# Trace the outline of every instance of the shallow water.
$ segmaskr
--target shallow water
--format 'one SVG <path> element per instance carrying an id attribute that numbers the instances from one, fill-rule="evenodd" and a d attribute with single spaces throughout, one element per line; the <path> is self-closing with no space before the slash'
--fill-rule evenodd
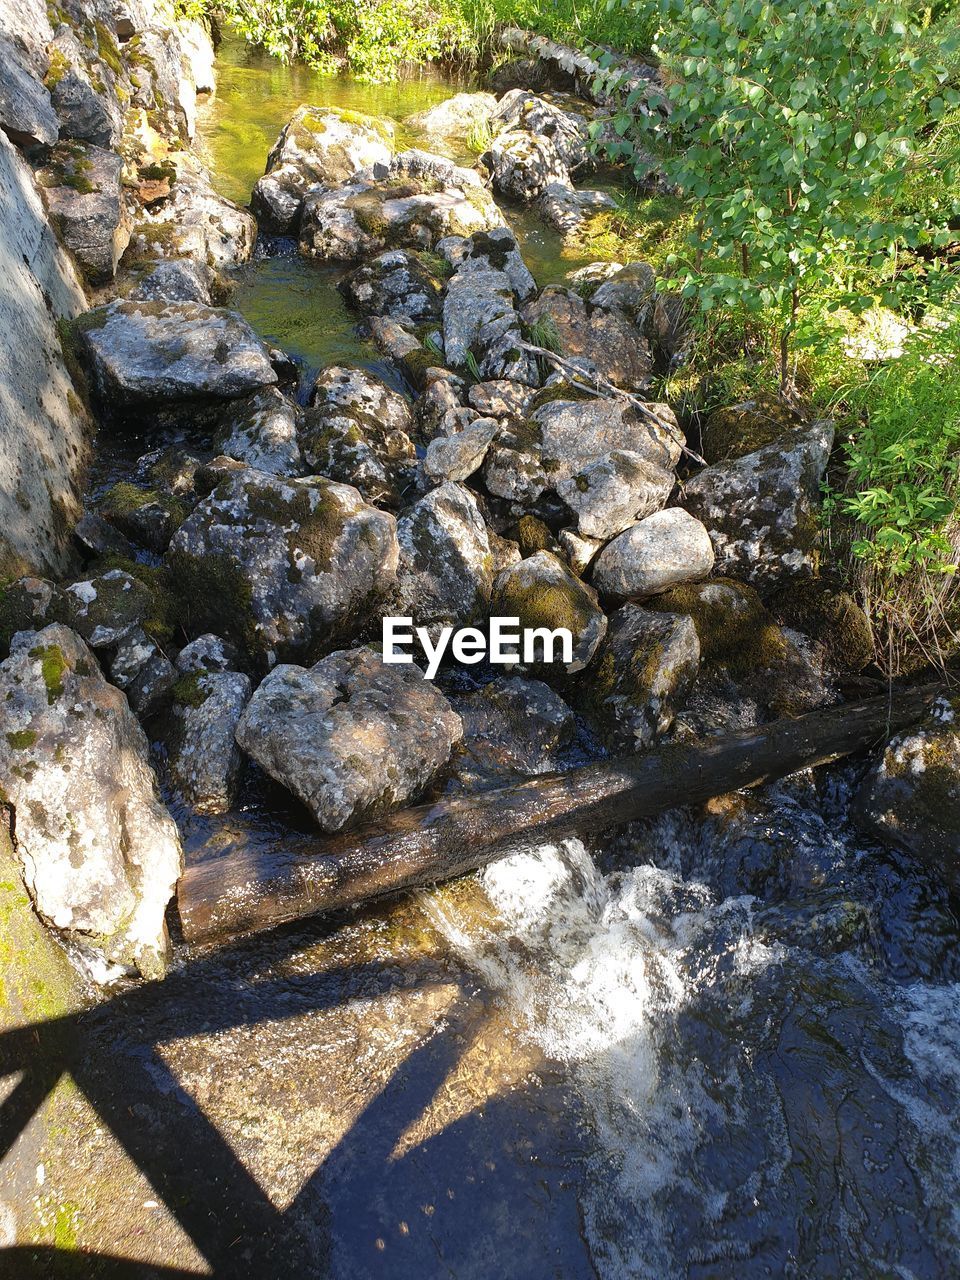
<path id="1" fill-rule="evenodd" d="M 850 766 L 716 803 L 699 815 L 676 813 L 588 846 L 577 840 L 534 848 L 462 881 L 331 922 L 309 922 L 207 957 L 180 951 L 177 971 L 146 1011 L 115 1025 L 104 1008 L 84 1064 L 86 1089 L 117 1074 L 132 1091 L 130 1113 L 160 1116 L 143 1168 L 171 1150 L 188 1207 L 201 1183 L 213 1204 L 192 1218 L 169 1186 L 174 1212 L 208 1262 L 245 1258 L 246 1272 L 311 1276 L 547 1280 L 717 1280 L 750 1277 L 953 1277 L 960 1271 L 960 934 L 954 903 L 914 859 L 873 846 L 847 820 L 858 768 Z M 278 66 L 226 45 L 218 100 L 206 110 L 203 133 L 224 192 L 244 200 L 280 125 L 302 99 L 402 115 L 453 91 L 433 77 L 385 90 Z M 310 364 L 374 361 L 334 288 L 336 274 L 274 247 L 241 275 L 238 301 L 258 330 Z M 181 818 L 189 858 L 211 857 L 237 840 L 267 846 L 305 817 L 260 777 L 250 773 L 239 812 L 223 822 Z M 542 283 L 563 273 L 544 232 L 522 214 L 524 248 Z M 160 1242 L 130 1256 L 167 1258 Z"/>

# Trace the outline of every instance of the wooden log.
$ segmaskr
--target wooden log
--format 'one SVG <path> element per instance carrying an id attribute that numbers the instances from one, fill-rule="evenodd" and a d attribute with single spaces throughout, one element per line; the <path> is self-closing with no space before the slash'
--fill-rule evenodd
<path id="1" fill-rule="evenodd" d="M 269 850 L 237 848 L 188 868 L 179 885 L 177 898 L 184 937 L 191 943 L 211 942 L 299 918 L 350 906 L 379 896 L 456 877 L 543 839 L 606 828 L 770 780 L 883 743 L 890 735 L 919 721 L 943 688 L 929 686 L 822 710 L 694 744 L 667 744 L 636 755 L 603 761 L 564 773 L 539 776 L 515 785 L 398 811 L 375 824 L 331 838 L 290 833 Z"/>

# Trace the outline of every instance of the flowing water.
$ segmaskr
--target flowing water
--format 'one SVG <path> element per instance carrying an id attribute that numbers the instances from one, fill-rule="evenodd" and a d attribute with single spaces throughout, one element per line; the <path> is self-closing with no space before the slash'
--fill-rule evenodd
<path id="1" fill-rule="evenodd" d="M 260 1024 L 254 1043 L 236 1033 L 224 1057 L 220 1014 L 204 1013 L 210 1035 L 171 1041 L 166 1058 L 277 1204 L 299 1223 L 323 1224 L 325 1258 L 298 1274 L 545 1280 L 755 1277 L 951 1277 L 960 1273 L 960 953 L 955 905 L 918 863 L 858 836 L 847 815 L 858 767 L 848 766 L 637 826 L 612 839 L 535 847 L 460 882 L 299 935 L 263 939 L 253 979 L 224 967 L 215 980 L 223 1001 L 242 1004 L 239 1022 Z M 203 140 L 223 192 L 244 200 L 282 123 L 301 101 L 342 104 L 400 118 L 457 88 L 434 77 L 376 88 L 265 62 L 230 44 L 221 55 L 219 96 L 204 111 Z M 357 337 L 328 273 L 274 247 L 241 274 L 238 304 L 262 333 L 314 364 L 376 358 Z M 571 266 L 542 234 L 531 263 L 543 283 Z M 200 824 L 186 832 L 191 849 L 230 842 Z M 270 794 L 249 804 L 251 824 L 269 823 Z M 314 1005 L 308 972 L 322 976 L 323 1001 Z"/>

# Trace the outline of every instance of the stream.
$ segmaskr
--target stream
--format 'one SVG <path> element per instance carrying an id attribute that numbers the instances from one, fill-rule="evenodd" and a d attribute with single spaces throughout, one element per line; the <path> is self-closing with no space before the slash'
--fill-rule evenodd
<path id="1" fill-rule="evenodd" d="M 148 1030 L 179 1085 L 213 1122 L 285 1225 L 272 1258 L 294 1258 L 297 1275 L 603 1280 L 743 1277 L 951 1277 L 960 1271 L 960 942 L 955 905 L 916 861 L 864 841 L 847 817 L 859 767 L 848 765 L 633 827 L 617 836 L 533 848 L 452 885 L 330 922 L 307 923 L 199 961 L 182 953 L 170 983 L 179 1003 Z M 301 102 L 340 105 L 401 119 L 462 87 L 431 75 L 384 87 L 282 67 L 229 42 L 221 49 L 218 95 L 202 109 L 201 146 L 223 193 L 244 203 L 281 126 Z M 334 288 L 338 274 L 274 243 L 239 273 L 235 304 L 263 336 L 299 358 L 308 372 L 335 361 L 383 368 Z M 278 797 L 258 781 L 245 793 L 244 813 L 216 826 L 198 819 L 184 832 L 189 857 L 291 820 Z M 527 217 L 514 222 L 528 263 L 542 286 L 582 263 Z"/>

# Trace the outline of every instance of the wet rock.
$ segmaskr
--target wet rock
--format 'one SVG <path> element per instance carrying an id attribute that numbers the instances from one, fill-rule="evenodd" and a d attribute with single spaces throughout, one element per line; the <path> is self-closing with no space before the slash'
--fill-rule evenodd
<path id="1" fill-rule="evenodd" d="M 267 158 L 266 173 L 255 185 L 251 202 L 254 212 L 268 228 L 278 233 L 296 233 L 304 196 L 312 187 L 339 188 L 362 171 L 376 164 L 388 165 L 393 151 L 393 126 L 389 122 L 339 108 L 304 105 L 299 108 L 285 127 Z"/>
<path id="2" fill-rule="evenodd" d="M 278 381 L 265 346 L 240 315 L 194 303 L 156 303 L 131 301 L 111 303 L 83 316 L 78 327 L 97 391 L 104 402 L 112 406 L 155 405 L 183 400 L 239 397 Z"/>
<path id="3" fill-rule="evenodd" d="M 117 153 L 75 142 L 62 144 L 54 150 L 50 164 L 39 174 L 49 215 L 63 242 L 74 256 L 88 282 L 95 285 L 108 282 L 115 276 L 118 263 L 130 239 L 130 223 L 126 211 L 120 178 L 123 162 Z"/>
<path id="4" fill-rule="evenodd" d="M 319 375 L 311 396 L 312 406 L 304 412 L 300 432 L 301 445 L 306 464 L 316 473 L 341 482 L 355 485 L 368 501 L 395 505 L 411 477 L 417 454 L 408 433 L 412 427 L 412 415 L 407 399 L 365 370 L 331 366 Z"/>
<path id="5" fill-rule="evenodd" d="M 0 785 L 16 813 L 17 850 L 28 889 L 40 916 L 102 965 L 135 969 L 147 977 L 162 976 L 169 956 L 164 914 L 182 869 L 182 854 L 175 825 L 158 800 L 145 737 L 121 693 L 106 682 L 92 653 L 77 635 L 64 626 L 52 625 L 35 634 L 26 634 L 0 668 L 0 692 L 5 710 L 5 731 L 0 737 Z"/>
<path id="6" fill-rule="evenodd" d="M 780 438 L 784 433 L 797 425 L 797 416 L 778 395 L 762 394 L 753 399 L 713 410 L 707 417 L 701 428 L 701 449 L 708 463 L 717 463 L 752 453 Z"/>
<path id="7" fill-rule="evenodd" d="M 563 235 L 569 235 L 578 229 L 583 222 L 601 212 L 617 208 L 616 201 L 606 192 L 595 190 L 578 190 L 568 182 L 554 181 L 547 184 L 537 202 L 537 211 L 546 223 Z"/>
<path id="8" fill-rule="evenodd" d="M 149 590 L 139 580 L 123 570 L 113 569 L 100 576 L 70 584 L 63 592 L 64 621 L 94 648 L 106 648 L 116 644 L 141 624 L 149 615 L 152 602 Z"/>
<path id="9" fill-rule="evenodd" d="M 821 580 L 801 580 L 793 582 L 772 597 L 769 606 L 774 617 L 781 623 L 804 633 L 823 646 L 828 665 L 836 672 L 859 673 L 875 659 L 875 644 L 869 618 L 850 593 Z"/>
<path id="10" fill-rule="evenodd" d="M 59 123 L 48 92 L 25 50 L 5 33 L 0 33 L 0 125 L 15 144 L 21 146 L 52 145 L 57 141 Z"/>
<path id="11" fill-rule="evenodd" d="M 117 148 L 122 138 L 124 120 L 117 93 L 114 74 L 101 60 L 94 58 L 69 27 L 61 26 L 49 48 L 50 66 L 47 78 L 51 101 L 59 122 L 60 138 L 73 139 L 112 149 Z M 105 78 L 114 82 L 110 91 L 104 91 Z"/>
<path id="12" fill-rule="evenodd" d="M 310 669 L 287 665 L 275 669 L 258 688 L 239 723 L 236 737 L 242 749 L 308 807 L 323 831 L 331 832 L 372 819 L 416 797 L 439 775 L 462 733 L 461 722 L 445 698 L 414 665 L 386 665 L 377 651 L 366 647 L 333 653 Z"/>
<path id="13" fill-rule="evenodd" d="M 487 528 L 472 493 L 462 485 L 446 482 L 433 489 L 399 517 L 397 528 L 400 556 L 397 592 L 393 612 L 399 616 L 411 616 L 416 624 L 425 626 L 472 623 L 485 614 L 493 583 L 493 564 Z"/>
<path id="14" fill-rule="evenodd" d="M 854 803 L 854 811 L 860 823 L 887 841 L 913 853 L 954 890 L 960 888 L 960 733 L 957 729 L 957 711 L 945 698 L 937 707 L 928 724 L 894 737 L 863 783 Z"/>
<path id="15" fill-rule="evenodd" d="M 446 237 L 437 243 L 436 252 L 444 257 L 457 274 L 462 276 L 474 271 L 482 272 L 489 271 L 501 272 L 508 277 L 511 289 L 519 301 L 524 301 L 536 292 L 536 283 L 523 259 L 513 231 L 509 227 L 501 226 L 490 230 L 477 232 L 468 237 L 458 236 Z"/>
<path id="16" fill-rule="evenodd" d="M 154 302 L 195 302 L 209 306 L 213 304 L 215 292 L 219 292 L 217 278 L 210 267 L 201 262 L 188 260 L 161 262 L 133 288 L 127 296 L 131 300 Z"/>
<path id="17" fill-rule="evenodd" d="M 595 370 L 600 377 L 627 390 L 644 390 L 649 384 L 653 366 L 649 344 L 629 319 L 619 311 L 593 306 L 574 292 L 557 286 L 547 286 L 537 299 L 523 307 L 522 316 L 529 332 L 548 327 L 559 354 Z"/>
<path id="18" fill-rule="evenodd" d="M 815 566 L 815 547 L 818 531 L 816 512 L 820 499 L 820 488 L 834 440 L 833 423 L 821 422 L 794 429 L 763 448 L 734 461 L 710 466 L 685 484 L 683 505 L 707 526 L 715 549 L 718 572 L 768 589 L 787 578 L 811 576 Z"/>
<path id="19" fill-rule="evenodd" d="M 498 677 L 477 692 L 454 699 L 453 704 L 463 723 L 464 735 L 460 753 L 454 758 L 453 769 L 458 789 L 469 791 L 506 784 L 518 778 L 551 771 L 558 767 L 558 753 L 572 742 L 576 728 L 574 712 L 545 682 L 517 677 Z"/>
<path id="20" fill-rule="evenodd" d="M 247 675 L 227 670 L 198 670 L 192 667 L 182 673 L 173 686 L 168 738 L 168 766 L 172 782 L 184 800 L 198 812 L 212 814 L 229 811 L 235 798 L 242 759 L 236 740 L 236 731 L 252 691 L 251 681 Z"/>
<path id="21" fill-rule="evenodd" d="M 108 668 L 111 682 L 126 692 L 129 704 L 135 713 L 142 718 L 150 714 L 170 691 L 177 680 L 177 672 L 156 641 L 141 628 L 137 626 L 123 638 L 110 656 Z"/>
<path id="22" fill-rule="evenodd" d="M 0 588 L 0 656 L 5 657 L 9 651 L 10 642 L 17 632 L 40 630 L 50 622 L 62 619 L 65 615 L 65 605 L 61 590 L 53 583 L 38 577 L 26 576 Z"/>
<path id="23" fill-rule="evenodd" d="M 602 593 L 618 598 L 642 598 L 683 582 L 707 577 L 714 566 L 714 554 L 710 538 L 704 525 L 681 508 L 671 508 L 653 514 L 627 529 L 606 545 L 597 558 L 593 570 L 593 582 Z"/>
<path id="24" fill-rule="evenodd" d="M 353 263 L 388 248 L 432 249 L 438 240 L 450 235 L 466 236 L 503 225 L 503 216 L 477 174 L 425 153 L 407 152 L 393 159 L 388 175 L 380 179 L 361 179 L 334 191 L 313 190 L 305 197 L 300 233 L 300 249 L 306 256 Z"/>
<path id="25" fill-rule="evenodd" d="M 614 750 L 633 751 L 645 749 L 670 728 L 677 710 L 682 706 L 696 678 L 700 662 L 700 648 L 696 629 L 689 617 L 653 612 L 628 603 L 610 619 L 606 640 L 587 679 L 586 694 L 592 712 L 608 745 Z"/>
<path id="26" fill-rule="evenodd" d="M 128 538 L 159 555 L 165 551 L 175 531 L 187 516 L 191 505 L 165 488 L 146 488 L 127 482 L 119 482 L 104 494 L 98 503 L 100 515 Z"/>
<path id="27" fill-rule="evenodd" d="M 281 476 L 295 476 L 302 473 L 303 467 L 298 436 L 300 413 L 299 408 L 275 387 L 268 387 L 231 405 L 226 412 L 225 418 L 215 442 L 217 452 L 260 470 Z"/>
<path id="28" fill-rule="evenodd" d="M 191 617 L 197 630 L 209 630 L 228 638 L 253 660 L 269 666 L 277 660 L 317 651 L 358 630 L 393 582 L 398 557 L 394 517 L 366 505 L 355 488 L 318 478 L 287 480 L 240 465 L 228 471 L 175 534 L 167 558 L 177 593 L 191 602 Z"/>
<path id="29" fill-rule="evenodd" d="M 431 482 L 440 483 L 447 480 L 458 482 L 466 480 L 480 468 L 491 444 L 499 429 L 499 422 L 490 418 L 478 418 L 451 436 L 435 438 L 429 445 L 423 461 L 423 471 Z"/>
<path id="30" fill-rule="evenodd" d="M 484 92 L 471 93 L 460 93 L 426 110 L 410 116 L 404 121 L 405 128 L 443 139 L 465 140 L 470 133 L 486 126 L 497 108 L 497 100 L 493 94 Z"/>
<path id="31" fill-rule="evenodd" d="M 585 163 L 589 156 L 589 132 L 587 118 L 578 112 L 565 109 L 523 89 L 514 88 L 504 94 L 490 120 L 491 128 L 500 133 L 519 130 L 550 140 L 567 169 L 573 170 Z"/>
<path id="32" fill-rule="evenodd" d="M 510 416 L 524 416 L 532 396 L 531 389 L 524 384 L 503 379 L 488 382 L 476 383 L 469 388 L 468 397 L 469 403 L 481 416 L 499 418 Z"/>
<path id="33" fill-rule="evenodd" d="M 530 134 L 519 129 L 498 135 L 481 157 L 481 162 L 489 172 L 494 189 L 505 197 L 528 204 L 540 196 L 550 184 L 570 185 L 568 169 L 554 144 L 549 138 Z"/>
<path id="34" fill-rule="evenodd" d="M 390 250 L 361 265 L 340 282 L 339 289 L 351 304 L 365 315 L 389 316 L 394 319 L 420 323 L 438 319 L 441 313 L 442 284 L 439 278 L 427 268 L 416 254 L 403 250 Z"/>
<path id="35" fill-rule="evenodd" d="M 581 671 L 591 662 L 607 631 L 607 619 L 597 603 L 596 593 L 572 574 L 555 555 L 543 550 L 496 576 L 490 608 L 491 616 L 519 617 L 521 629 L 569 629 L 573 639 L 573 661 L 569 664 L 538 662 L 525 665 L 531 670 L 542 670 L 545 678 L 565 670 L 569 675 Z M 557 647 L 554 652 L 557 659 L 561 650 Z M 542 644 L 538 652 L 544 656 Z"/>

